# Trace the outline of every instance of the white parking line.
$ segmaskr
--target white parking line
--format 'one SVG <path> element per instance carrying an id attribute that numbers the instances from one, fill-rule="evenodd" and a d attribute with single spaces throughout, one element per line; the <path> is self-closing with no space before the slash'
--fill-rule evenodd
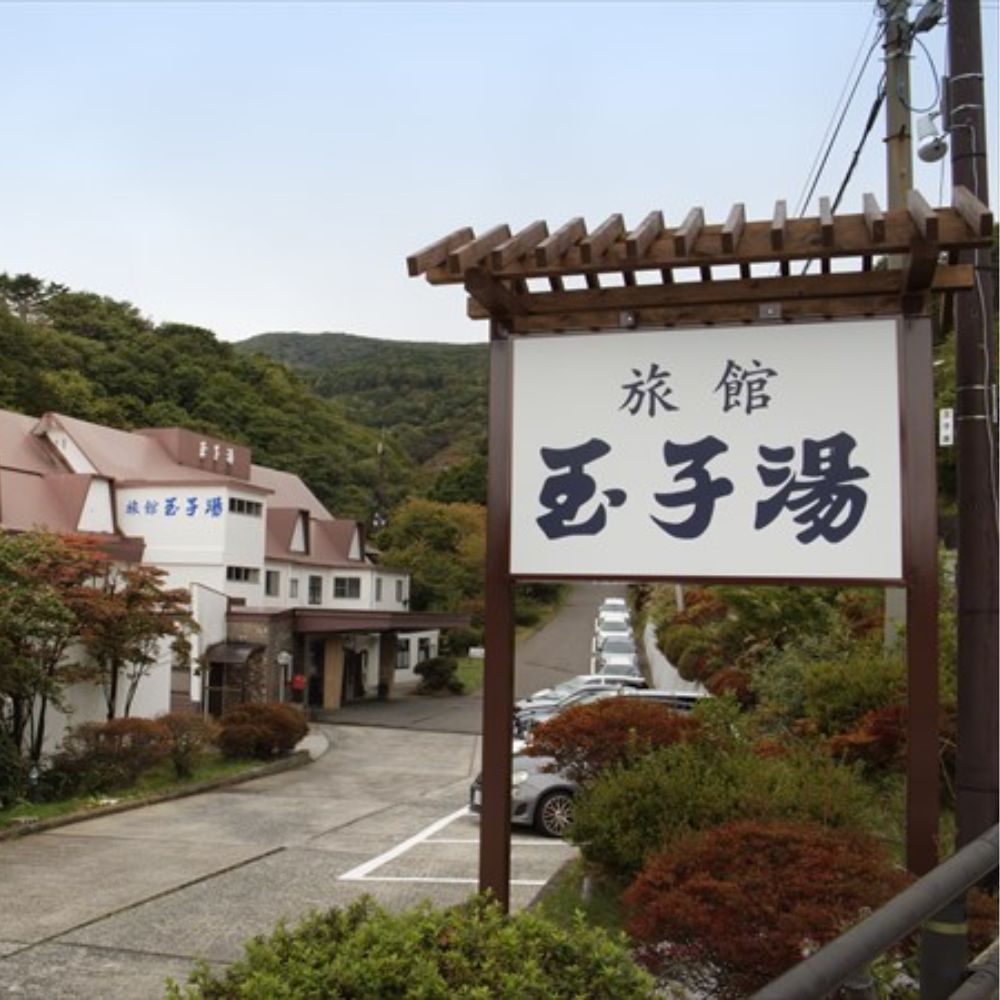
<path id="1" fill-rule="evenodd" d="M 339 878 L 343 881 L 358 881 L 366 879 L 370 873 L 392 860 L 400 856 L 427 839 L 459 818 L 469 814 L 468 807 L 463 806 L 461 809 L 431 824 L 416 834 L 387 851 L 349 871 Z M 425 880 L 414 877 L 412 880 Z M 434 879 L 433 881 L 445 881 Z M 396 880 L 407 880 L 402 878 Z"/>

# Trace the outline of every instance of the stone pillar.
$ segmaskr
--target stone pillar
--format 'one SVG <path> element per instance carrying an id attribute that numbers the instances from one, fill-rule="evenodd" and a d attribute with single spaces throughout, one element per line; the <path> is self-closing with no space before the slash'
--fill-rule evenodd
<path id="1" fill-rule="evenodd" d="M 398 637 L 396 632 L 386 632 L 379 635 L 378 679 L 380 698 L 383 693 L 386 698 L 391 696 L 394 683 L 396 658 Z"/>
<path id="2" fill-rule="evenodd" d="M 340 708 L 343 682 L 344 656 L 341 640 L 337 637 L 325 639 L 324 657 L 323 704 L 323 710 L 334 710 Z"/>

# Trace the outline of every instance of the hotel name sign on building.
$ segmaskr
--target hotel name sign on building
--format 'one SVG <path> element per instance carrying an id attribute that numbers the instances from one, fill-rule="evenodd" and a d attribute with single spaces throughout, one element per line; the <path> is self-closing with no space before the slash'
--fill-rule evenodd
<path id="1" fill-rule="evenodd" d="M 903 578 L 898 333 L 895 319 L 820 324 L 670 329 L 516 338 L 513 343 L 511 573 L 519 577 L 544 576 L 855 580 L 899 581 Z"/>

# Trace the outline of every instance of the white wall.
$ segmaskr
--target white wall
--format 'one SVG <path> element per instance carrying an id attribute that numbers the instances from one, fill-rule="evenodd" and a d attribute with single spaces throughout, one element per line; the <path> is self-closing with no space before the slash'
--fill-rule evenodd
<path id="1" fill-rule="evenodd" d="M 86 531 L 113 533 L 115 529 L 114 525 L 112 501 L 110 483 L 104 479 L 94 479 L 90 484 L 88 491 L 77 527 L 81 531 Z"/>

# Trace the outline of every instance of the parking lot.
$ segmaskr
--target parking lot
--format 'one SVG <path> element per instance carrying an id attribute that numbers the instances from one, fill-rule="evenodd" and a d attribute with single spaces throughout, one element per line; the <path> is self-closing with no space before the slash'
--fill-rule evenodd
<path id="1" fill-rule="evenodd" d="M 161 996 L 166 975 L 184 979 L 197 957 L 219 964 L 237 958 L 247 937 L 268 932 L 281 917 L 292 921 L 310 909 L 344 905 L 366 892 L 393 909 L 425 899 L 444 905 L 465 899 L 478 883 L 478 821 L 466 811 L 469 784 L 479 768 L 479 735 L 345 726 L 322 728 L 330 748 L 309 766 L 217 791 L 77 823 L 0 844 L 0 995 L 33 1000 L 136 1000 Z M 526 906 L 574 851 L 562 842 L 515 830 L 512 849 L 511 907 Z"/>

